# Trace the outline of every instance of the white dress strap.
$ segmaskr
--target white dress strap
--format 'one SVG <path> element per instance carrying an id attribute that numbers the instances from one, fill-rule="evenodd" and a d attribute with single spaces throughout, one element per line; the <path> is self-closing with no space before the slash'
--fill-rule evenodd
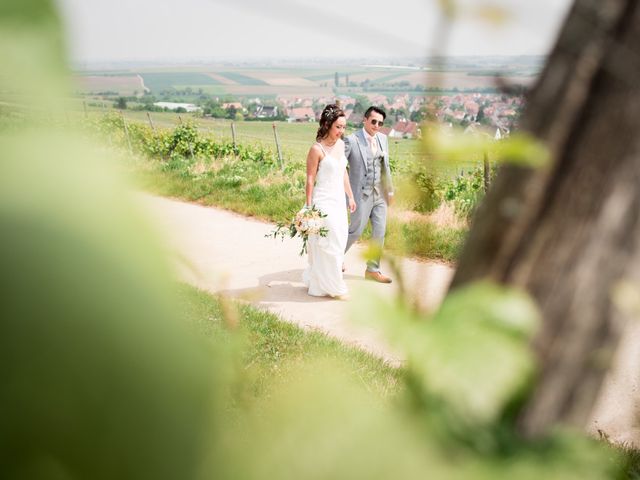
<path id="1" fill-rule="evenodd" d="M 324 154 L 327 155 L 327 152 L 326 151 L 320 142 L 316 142 L 316 143 L 321 149 Z"/>

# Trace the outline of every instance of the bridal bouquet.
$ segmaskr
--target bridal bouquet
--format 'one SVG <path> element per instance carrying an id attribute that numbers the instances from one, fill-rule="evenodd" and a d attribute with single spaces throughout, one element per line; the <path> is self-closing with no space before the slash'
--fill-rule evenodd
<path id="1" fill-rule="evenodd" d="M 286 237 L 292 238 L 297 235 L 301 238 L 303 243 L 300 255 L 307 253 L 307 243 L 310 235 L 318 235 L 326 238 L 328 231 L 322 220 L 326 215 L 315 206 L 302 208 L 289 223 L 278 223 L 275 230 L 264 236 L 276 238 L 280 236 L 283 240 Z"/>

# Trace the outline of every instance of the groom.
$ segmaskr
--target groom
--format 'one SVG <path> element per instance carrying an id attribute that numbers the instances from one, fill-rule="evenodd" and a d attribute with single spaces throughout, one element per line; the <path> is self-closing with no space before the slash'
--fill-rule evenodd
<path id="1" fill-rule="evenodd" d="M 389 165 L 389 157 L 387 136 L 378 132 L 384 121 L 386 114 L 380 107 L 370 106 L 364 114 L 363 128 L 350 135 L 344 139 L 346 156 L 348 160 L 349 180 L 357 208 L 350 218 L 349 231 L 346 252 L 360 236 L 370 219 L 372 227 L 372 241 L 377 244 L 381 253 L 385 235 L 387 210 L 387 204 L 393 200 L 393 190 Z M 364 278 L 382 283 L 391 283 L 392 279 L 380 273 L 380 257 L 379 252 L 376 258 L 370 259 L 367 264 Z"/>

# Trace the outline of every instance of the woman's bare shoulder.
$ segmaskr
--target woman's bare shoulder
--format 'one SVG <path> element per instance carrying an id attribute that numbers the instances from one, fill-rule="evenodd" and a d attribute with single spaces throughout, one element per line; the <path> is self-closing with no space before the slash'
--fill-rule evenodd
<path id="1" fill-rule="evenodd" d="M 318 142 L 316 142 L 312 144 L 310 148 L 310 151 L 315 151 L 321 153 L 322 153 L 322 148 Z"/>
<path id="2" fill-rule="evenodd" d="M 312 144 L 309 150 L 308 155 L 309 157 L 321 160 L 324 156 L 324 152 L 319 144 L 317 142 L 313 144 Z"/>

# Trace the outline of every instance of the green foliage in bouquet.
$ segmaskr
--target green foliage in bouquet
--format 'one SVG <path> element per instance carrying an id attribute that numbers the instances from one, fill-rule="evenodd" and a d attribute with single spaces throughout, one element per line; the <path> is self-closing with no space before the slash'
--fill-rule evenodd
<path id="1" fill-rule="evenodd" d="M 314 205 L 310 207 L 306 207 L 299 211 L 291 221 L 286 223 L 281 222 L 277 223 L 275 230 L 265 235 L 268 238 L 272 237 L 275 238 L 281 237 L 282 241 L 285 237 L 293 238 L 298 235 L 302 240 L 302 247 L 299 255 L 301 256 L 308 252 L 307 247 L 310 235 L 317 235 L 321 237 L 326 237 L 329 231 L 321 220 L 327 216 Z"/>

